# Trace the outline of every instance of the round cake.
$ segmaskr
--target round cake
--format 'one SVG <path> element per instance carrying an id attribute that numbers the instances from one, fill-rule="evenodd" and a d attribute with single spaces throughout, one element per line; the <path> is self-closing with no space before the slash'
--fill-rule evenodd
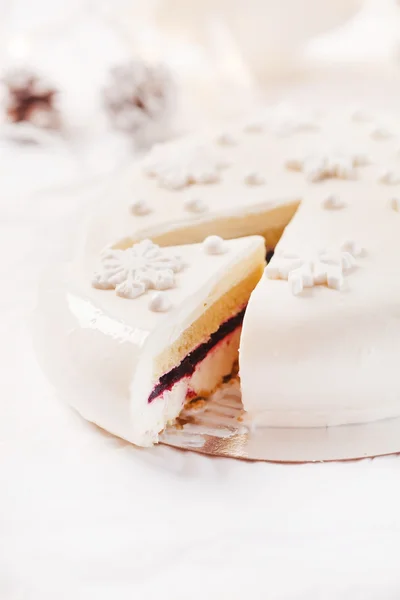
<path id="1" fill-rule="evenodd" d="M 400 416 L 400 388 L 397 381 L 396 363 L 400 348 L 400 125 L 396 119 L 349 108 L 329 114 L 296 111 L 280 106 L 231 126 L 157 146 L 114 187 L 100 208 L 78 255 L 60 287 L 51 273 L 42 289 L 41 339 L 49 373 L 62 373 L 64 396 L 88 419 L 138 445 L 156 443 L 159 434 L 191 398 L 208 396 L 234 369 L 238 356 L 243 405 L 255 424 L 275 428 L 322 427 L 371 422 Z M 275 253 L 263 272 L 265 252 Z"/>

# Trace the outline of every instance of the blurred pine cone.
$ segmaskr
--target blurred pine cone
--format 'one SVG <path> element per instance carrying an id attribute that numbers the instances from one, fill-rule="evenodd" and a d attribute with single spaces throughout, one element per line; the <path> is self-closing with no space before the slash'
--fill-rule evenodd
<path id="1" fill-rule="evenodd" d="M 57 90 L 46 81 L 33 72 L 27 69 L 16 69 L 6 73 L 2 80 L 6 88 L 6 95 L 5 108 L 8 119 L 13 123 L 22 122 L 28 122 L 38 127 L 48 129 L 58 129 L 60 126 L 60 114 L 55 105 Z"/>
<path id="2" fill-rule="evenodd" d="M 145 136 L 148 129 L 154 131 L 157 126 L 164 127 L 170 120 L 174 112 L 176 96 L 176 87 L 170 71 L 164 65 L 149 65 L 138 59 L 115 67 L 111 70 L 108 84 L 104 89 L 104 104 L 111 122 L 115 128 L 133 135 Z"/>

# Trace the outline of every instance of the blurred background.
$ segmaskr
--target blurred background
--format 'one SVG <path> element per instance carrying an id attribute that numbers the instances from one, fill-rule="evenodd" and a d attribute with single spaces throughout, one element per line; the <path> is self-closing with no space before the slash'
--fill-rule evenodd
<path id="1" fill-rule="evenodd" d="M 32 0 L 0 0 L 0 73 L 2 77 L 3 110 L 0 133 L 2 186 L 12 193 L 27 188 L 33 192 L 53 186 L 75 185 L 105 176 L 122 166 L 129 156 L 160 139 L 199 127 L 204 123 L 231 118 L 260 104 L 282 101 L 320 105 L 342 103 L 366 104 L 397 108 L 400 76 L 400 7 L 395 0 L 196 0 Z M 27 69 L 54 93 L 48 104 L 57 109 L 57 127 L 43 126 L 46 117 L 42 115 L 19 114 L 17 127 L 8 126 L 16 118 L 5 108 L 16 99 L 10 97 L 10 86 L 16 70 Z M 26 141 L 27 137 L 37 142 L 35 148 L 20 144 L 14 153 L 7 142 Z M 161 74 L 150 70 L 160 62 L 167 71 Z M 124 114 L 118 114 L 123 104 Z"/>

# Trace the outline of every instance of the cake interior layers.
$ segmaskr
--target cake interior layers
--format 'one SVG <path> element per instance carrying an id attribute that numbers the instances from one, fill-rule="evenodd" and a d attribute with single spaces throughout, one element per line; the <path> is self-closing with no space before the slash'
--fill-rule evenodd
<path id="1" fill-rule="evenodd" d="M 241 327 L 244 317 L 245 309 L 243 308 L 240 312 L 227 320 L 213 333 L 207 341 L 201 344 L 186 356 L 179 365 L 161 377 L 147 400 L 150 402 L 166 391 L 171 389 L 177 382 L 186 377 L 192 376 L 198 364 L 202 362 L 206 357 L 218 344 L 224 340 L 237 329 Z M 229 373 L 224 373 L 223 376 L 229 375 Z"/>
<path id="2" fill-rule="evenodd" d="M 258 264 L 248 275 L 213 303 L 205 307 L 204 311 L 156 361 L 156 374 L 154 387 L 148 399 L 151 402 L 173 388 L 176 383 L 185 379 L 188 385 L 188 397 L 199 395 L 206 396 L 212 393 L 221 382 L 225 376 L 229 375 L 238 359 L 238 351 L 241 327 L 246 306 L 252 291 L 262 275 L 263 269 L 263 264 Z"/>

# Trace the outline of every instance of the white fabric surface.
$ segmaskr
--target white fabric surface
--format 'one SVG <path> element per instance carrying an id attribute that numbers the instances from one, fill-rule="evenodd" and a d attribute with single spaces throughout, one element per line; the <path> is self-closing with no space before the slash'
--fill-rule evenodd
<path id="1" fill-rule="evenodd" d="M 1 254 L 0 339 L 0 600 L 153 600 L 160 598 L 171 600 L 399 600 L 400 594 L 400 456 L 346 463 L 289 465 L 236 462 L 174 451 L 165 447 L 142 450 L 128 445 L 86 423 L 58 400 L 36 364 L 26 323 L 35 304 L 35 284 L 43 267 L 69 256 L 78 222 L 88 207 L 95 207 L 97 187 L 86 193 L 64 193 L 53 186 L 92 179 L 100 173 L 98 159 L 88 158 L 83 169 L 81 157 L 63 150 L 56 154 L 1 144 L 0 157 L 9 185 L 0 195 L 0 250 Z M 377 106 L 395 105 L 399 96 L 397 83 L 390 72 L 365 77 L 361 86 L 351 73 L 345 80 L 321 78 L 291 88 L 292 97 L 301 102 L 351 99 L 356 91 L 361 102 L 371 93 Z M 270 91 L 275 100 L 283 89 Z M 50 186 L 47 192 L 31 193 Z"/>

